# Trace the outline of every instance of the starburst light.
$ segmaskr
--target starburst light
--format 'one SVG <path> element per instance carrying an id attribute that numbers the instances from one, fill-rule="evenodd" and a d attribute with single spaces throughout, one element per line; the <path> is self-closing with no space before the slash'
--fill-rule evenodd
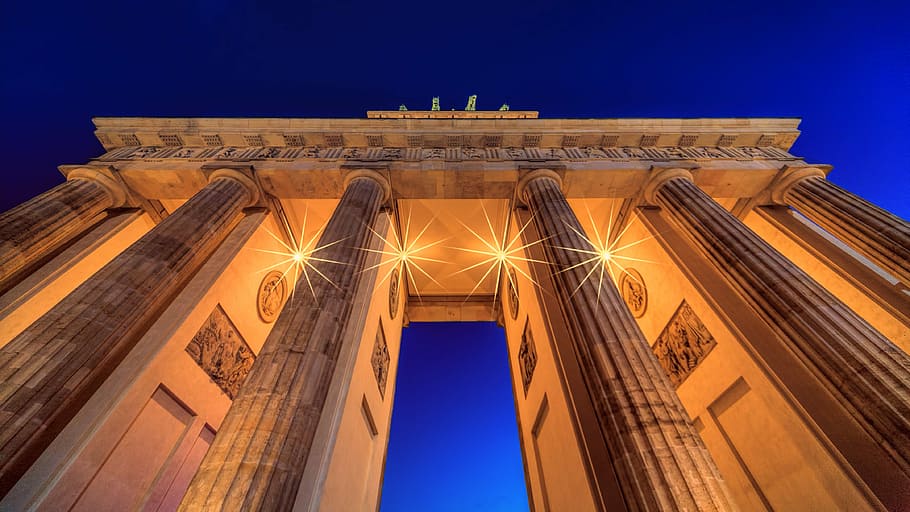
<path id="1" fill-rule="evenodd" d="M 533 220 L 533 216 L 523 224 L 516 234 L 509 239 L 508 234 L 510 222 L 508 215 L 501 230 L 498 234 L 483 205 L 481 204 L 483 214 L 490 236 L 483 236 L 466 224 L 459 220 L 463 227 L 467 230 L 483 244 L 484 249 L 474 249 L 455 247 L 453 249 L 481 255 L 484 259 L 454 273 L 453 275 L 470 271 L 479 267 L 486 269 L 469 294 L 468 298 L 472 296 L 486 279 L 495 273 L 494 297 L 498 297 L 500 282 L 504 273 L 511 282 L 512 276 L 508 269 L 513 268 L 536 286 L 537 282 L 516 263 L 519 262 L 548 264 L 548 262 L 525 257 L 525 250 L 546 240 L 541 239 L 525 244 L 521 244 L 521 236 Z M 516 286 L 516 282 L 511 285 Z"/>
<path id="2" fill-rule="evenodd" d="M 312 271 L 333 286 L 338 287 L 333 281 L 315 266 L 313 262 L 319 262 L 342 265 L 347 263 L 316 256 L 318 252 L 343 242 L 345 239 L 336 240 L 322 245 L 317 244 L 327 224 L 324 224 L 315 231 L 309 239 L 305 238 L 308 220 L 308 207 L 305 210 L 299 238 L 295 238 L 290 230 L 286 231 L 290 245 L 266 227 L 266 232 L 282 246 L 284 250 L 278 250 L 254 249 L 258 252 L 282 256 L 282 260 L 259 271 L 266 272 L 274 268 L 285 267 L 282 271 L 282 280 L 293 271 L 293 278 L 291 281 L 292 299 L 295 293 L 298 277 L 303 276 L 314 299 L 318 301 L 310 274 Z"/>
<path id="3" fill-rule="evenodd" d="M 415 270 L 439 286 L 443 287 L 434 277 L 421 267 L 421 263 L 433 262 L 438 263 L 446 263 L 446 262 L 421 255 L 423 251 L 445 242 L 447 238 L 430 242 L 422 242 L 421 240 L 434 220 L 432 217 L 415 236 L 411 239 L 411 210 L 409 210 L 402 236 L 399 235 L 394 222 L 390 222 L 390 229 L 391 235 L 387 238 L 371 228 L 369 229 L 384 242 L 384 247 L 380 249 L 363 248 L 363 250 L 391 257 L 365 269 L 365 271 L 381 267 L 388 264 L 390 266 L 381 279 L 381 285 L 397 271 L 399 283 L 403 275 L 420 301 L 420 293 L 414 277 Z"/>
<path id="4" fill-rule="evenodd" d="M 634 220 L 627 223 L 625 227 L 619 233 L 614 236 L 613 228 L 614 210 L 612 202 L 605 233 L 601 233 L 586 202 L 584 202 L 585 208 L 593 233 L 593 238 L 589 237 L 582 231 L 565 221 L 566 226 L 590 244 L 591 249 L 583 249 L 557 246 L 558 249 L 579 253 L 585 255 L 583 260 L 559 272 L 564 272 L 593 263 L 590 269 L 572 293 L 573 296 L 588 279 L 592 279 L 596 272 L 598 281 L 597 297 L 599 301 L 605 275 L 609 275 L 610 279 L 616 280 L 614 268 L 621 273 L 625 273 L 632 279 L 638 279 L 626 270 L 621 261 L 633 261 L 649 263 L 655 263 L 652 261 L 620 254 L 623 251 L 638 245 L 652 238 L 651 236 L 620 245 L 619 242 L 632 225 Z"/>

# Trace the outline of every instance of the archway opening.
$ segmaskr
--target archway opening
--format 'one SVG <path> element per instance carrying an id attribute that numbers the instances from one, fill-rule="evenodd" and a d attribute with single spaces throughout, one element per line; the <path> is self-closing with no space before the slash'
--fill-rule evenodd
<path id="1" fill-rule="evenodd" d="M 413 323 L 403 331 L 389 442 L 382 492 L 381 512 L 422 510 L 446 511 L 479 510 L 528 510 L 528 503 L 504 330 L 492 322 Z"/>

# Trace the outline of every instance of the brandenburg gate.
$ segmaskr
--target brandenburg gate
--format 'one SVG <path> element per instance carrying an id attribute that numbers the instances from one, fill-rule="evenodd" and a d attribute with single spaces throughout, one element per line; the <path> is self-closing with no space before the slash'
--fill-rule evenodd
<path id="1" fill-rule="evenodd" d="M 799 133 L 796 119 L 540 119 L 534 111 L 399 111 L 369 111 L 366 119 L 233 119 L 95 118 L 103 154 L 82 165 L 62 165 L 66 182 L 0 215 L 0 510 L 377 510 L 380 498 L 402 330 L 410 322 L 497 320 L 505 329 L 527 489 L 532 510 L 910 510 L 910 224 L 826 180 L 830 166 L 811 163 L 788 152 Z"/>

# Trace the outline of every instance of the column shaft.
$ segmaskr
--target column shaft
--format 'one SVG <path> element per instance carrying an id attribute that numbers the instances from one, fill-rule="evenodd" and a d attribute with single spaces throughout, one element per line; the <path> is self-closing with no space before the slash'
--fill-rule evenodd
<path id="1" fill-rule="evenodd" d="M 113 206 L 113 198 L 106 188 L 93 180 L 83 179 L 72 179 L 0 215 L 0 293 L 14 285 L 24 271 L 87 229 L 105 209 Z"/>
<path id="2" fill-rule="evenodd" d="M 148 326 L 240 220 L 241 210 L 249 204 L 253 193 L 242 182 L 229 178 L 216 178 L 178 210 L 106 265 L 0 350 L 0 493 L 5 494 L 75 414 L 133 346 Z"/>
<path id="3" fill-rule="evenodd" d="M 380 183 L 370 178 L 358 178 L 351 181 L 320 238 L 319 247 L 326 247 L 314 256 L 313 264 L 330 282 L 310 271 L 310 279 L 300 278 L 293 298 L 284 307 L 242 388 L 228 412 L 181 505 L 180 510 L 290 510 L 293 506 L 342 345 L 360 341 L 344 338 L 343 334 L 355 300 L 354 293 L 361 278 L 366 251 L 384 195 Z"/>
<path id="4" fill-rule="evenodd" d="M 785 198 L 787 203 L 906 284 L 910 285 L 910 223 L 883 209 L 841 188 L 820 176 L 812 176 L 796 182 L 787 192 Z"/>
<path id="5" fill-rule="evenodd" d="M 830 293 L 769 245 L 686 178 L 676 177 L 666 181 L 656 189 L 653 199 L 743 296 L 832 395 L 905 472 L 910 473 L 910 358 Z"/>
<path id="6" fill-rule="evenodd" d="M 707 450 L 693 427 L 666 374 L 659 364 L 633 317 L 610 280 L 590 279 L 599 274 L 593 261 L 583 263 L 588 257 L 584 253 L 596 254 L 588 241 L 581 235 L 584 231 L 554 179 L 544 177 L 530 180 L 524 190 L 525 199 L 531 210 L 540 235 L 546 238 L 557 290 L 567 315 L 574 320 L 576 331 L 575 343 L 580 365 L 593 400 L 603 434 L 612 456 L 627 507 L 631 510 L 724 510 L 732 507 L 723 482 Z"/>

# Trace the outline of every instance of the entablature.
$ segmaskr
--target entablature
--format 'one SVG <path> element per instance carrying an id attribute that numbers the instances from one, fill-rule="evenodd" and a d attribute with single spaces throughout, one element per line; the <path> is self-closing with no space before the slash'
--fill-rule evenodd
<path id="1" fill-rule="evenodd" d="M 332 149 L 369 148 L 485 149 L 530 148 L 541 149 L 599 147 L 605 148 L 722 147 L 771 147 L 787 151 L 798 137 L 799 119 L 787 118 L 661 119 L 597 119 L 473 118 L 455 117 L 451 118 L 287 119 L 273 118 L 95 118 L 96 136 L 107 151 L 127 146 L 158 147 L 315 147 Z"/>

